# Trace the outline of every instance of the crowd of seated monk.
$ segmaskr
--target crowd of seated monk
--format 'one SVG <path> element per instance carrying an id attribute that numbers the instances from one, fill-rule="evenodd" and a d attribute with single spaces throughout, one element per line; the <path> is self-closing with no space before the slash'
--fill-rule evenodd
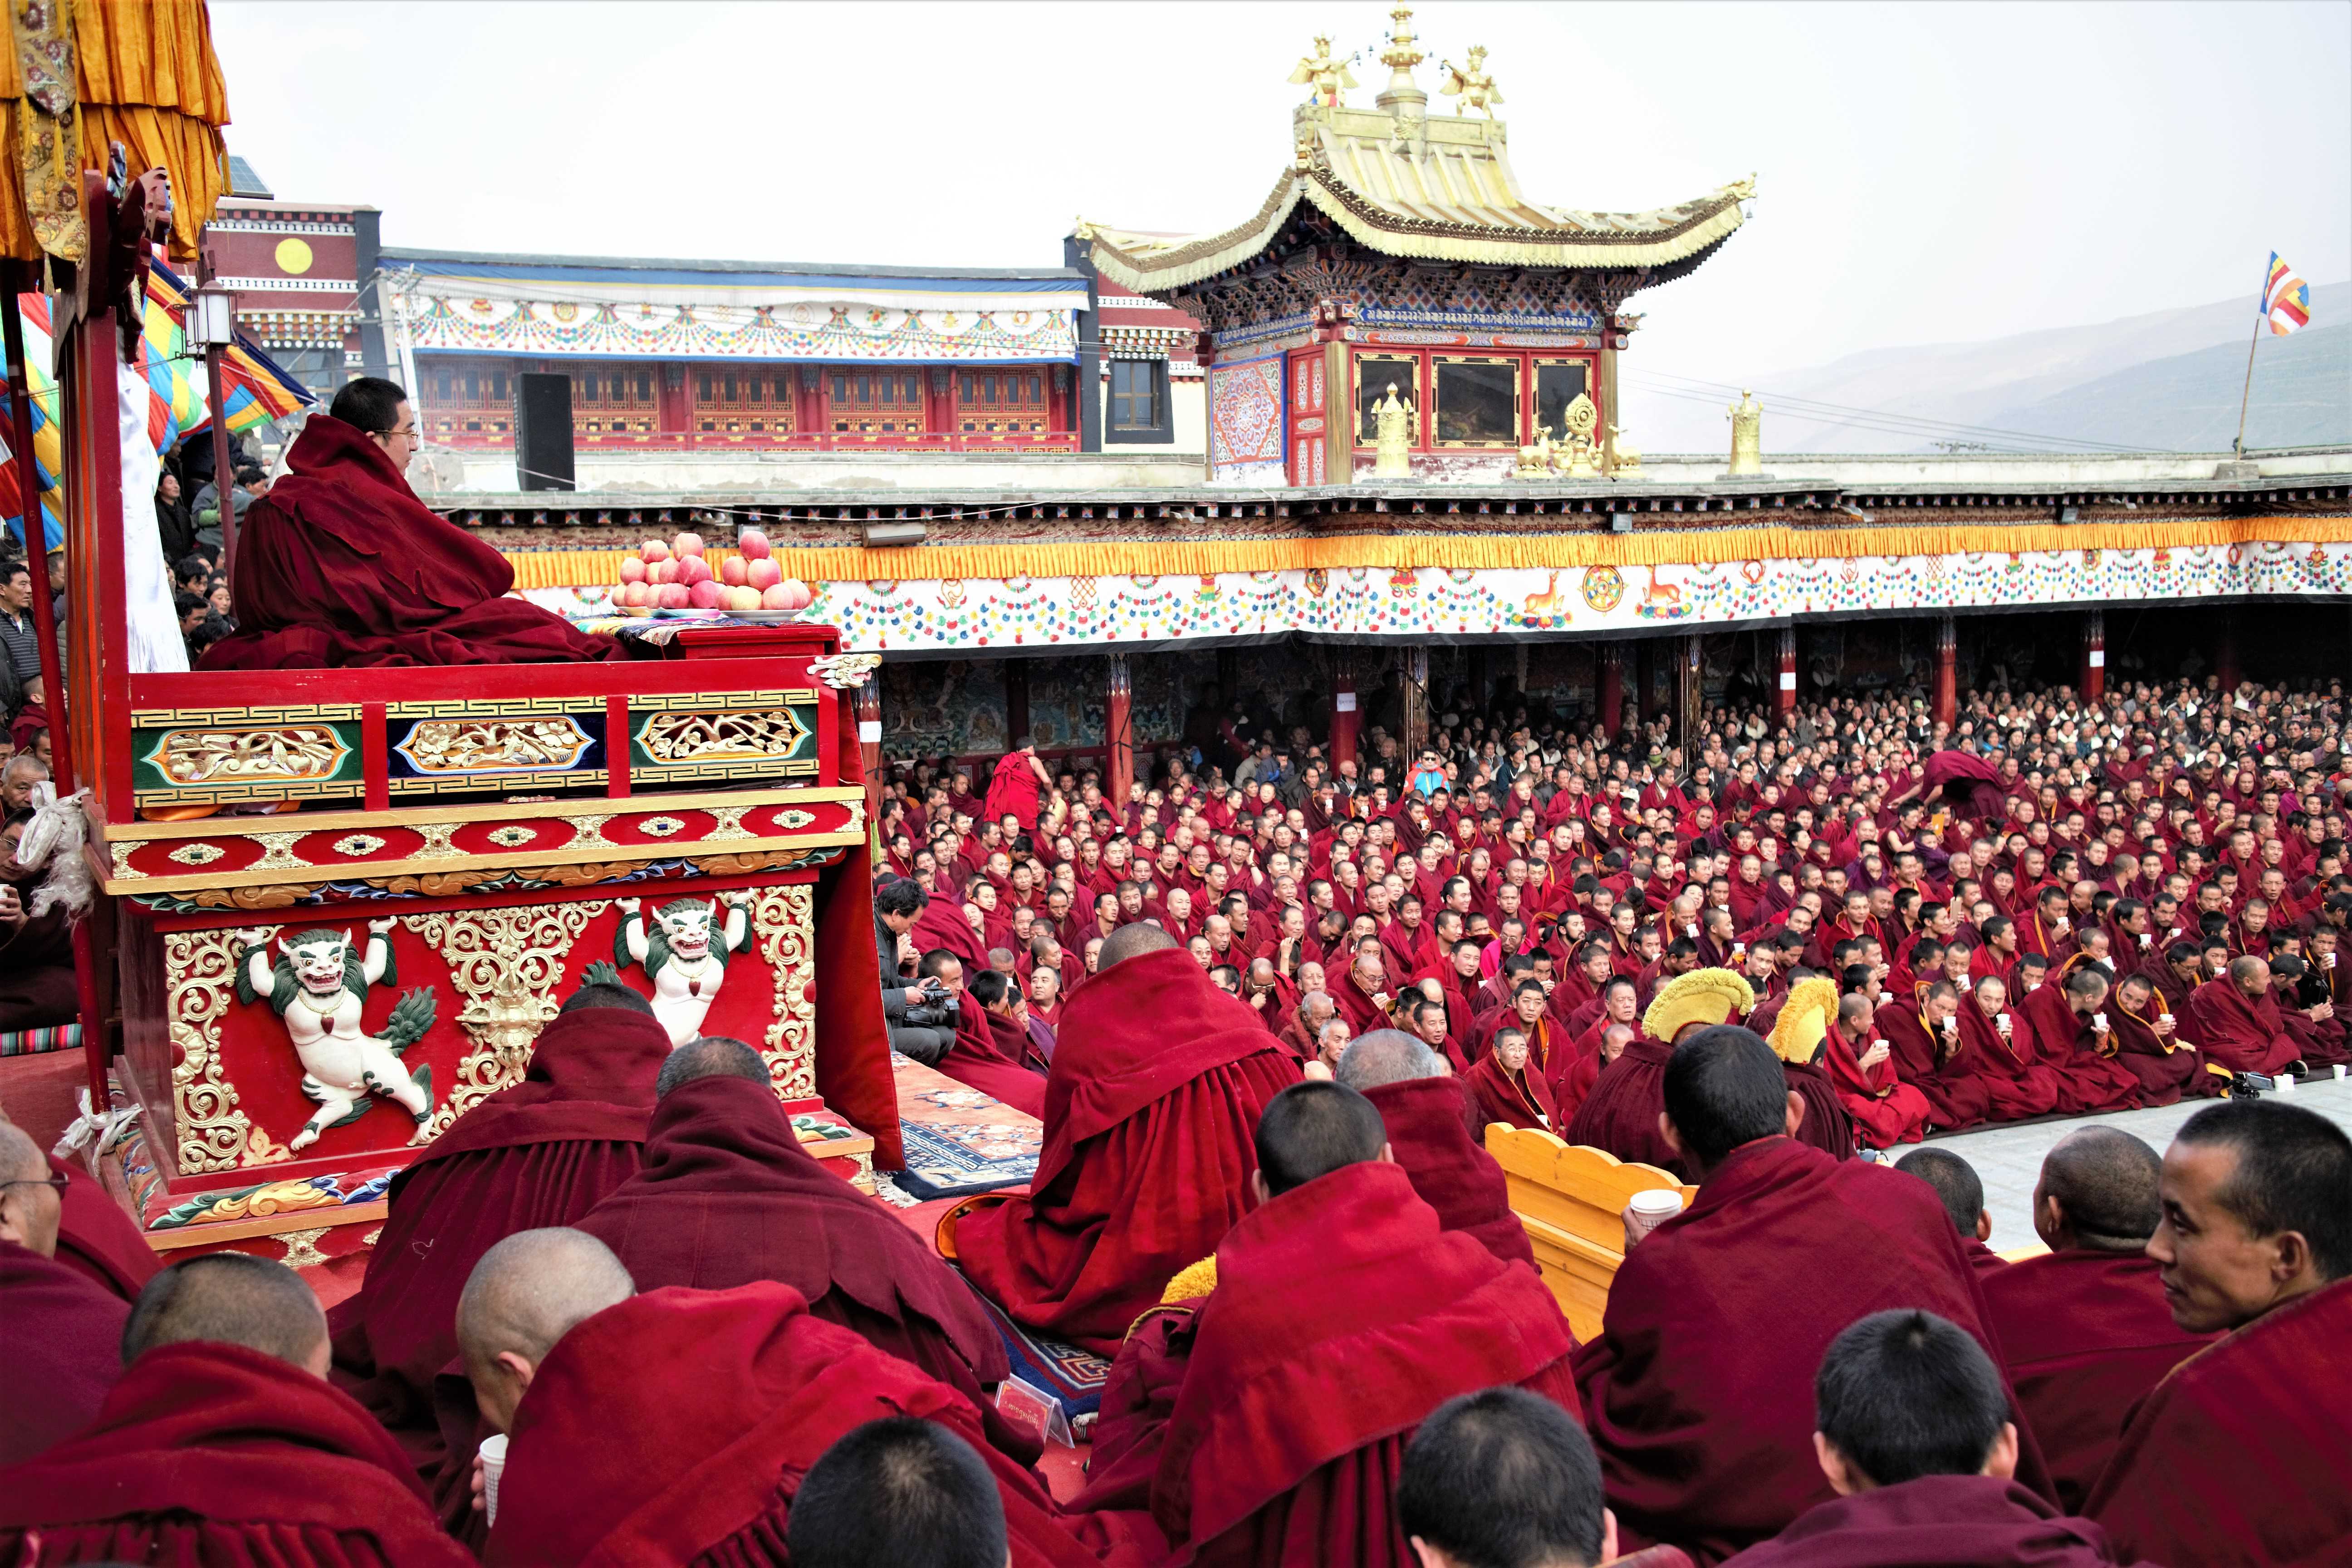
<path id="1" fill-rule="evenodd" d="M 1286 1053 L 1157 925 L 1118 930 L 1068 1010 L 1045 1090 L 1045 1154 L 1029 1191 L 972 1205 L 947 1226 L 954 1264 L 801 1151 L 755 1050 L 715 1037 L 671 1050 L 640 997 L 617 986 L 584 988 L 541 1038 L 527 1080 L 484 1101 L 402 1176 L 361 1291 L 329 1316 L 291 1270 L 233 1252 L 180 1261 L 141 1283 L 69 1266 L 102 1250 L 28 1138 L 0 1123 L 0 1291 L 9 1317 L 12 1430 L 0 1475 L 0 1552 L 10 1562 L 418 1563 L 1381 1564 L 2294 1563 L 2324 1561 L 2352 1531 L 2352 1142 L 2325 1118 L 2274 1098 L 2200 1108 L 2163 1155 L 2115 1129 L 2054 1130 L 2033 1213 L 2049 1256 L 2005 1265 L 1983 1249 L 1982 1198 L 1964 1163 L 1933 1148 L 1902 1169 L 1834 1157 L 1795 1134 L 1810 1110 L 1785 1043 L 1840 1027 L 1838 1000 L 1808 1001 L 1778 1047 L 1732 1021 L 1729 987 L 1687 997 L 1659 1069 L 1657 1135 L 1698 1194 L 1663 1222 L 1632 1213 L 1601 1332 L 1580 1345 L 1541 1276 L 1478 1130 L 1475 1094 L 1437 1047 L 1402 1030 L 1365 1032 L 1327 1070 Z M 975 1290 L 1018 1321 L 1110 1359 L 1082 1489 L 1058 1497 L 1039 1474 L 1040 1437 L 995 1409 L 1005 1354 Z"/>

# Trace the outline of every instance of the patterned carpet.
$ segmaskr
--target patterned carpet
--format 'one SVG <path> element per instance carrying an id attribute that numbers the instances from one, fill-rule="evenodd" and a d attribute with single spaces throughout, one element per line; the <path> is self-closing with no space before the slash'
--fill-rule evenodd
<path id="1" fill-rule="evenodd" d="M 894 1177 L 895 1186 L 915 1202 L 993 1191 L 1024 1184 L 1033 1177 L 1042 1147 L 1042 1124 L 1034 1118 L 895 1052 L 892 1058 L 908 1168 Z"/>

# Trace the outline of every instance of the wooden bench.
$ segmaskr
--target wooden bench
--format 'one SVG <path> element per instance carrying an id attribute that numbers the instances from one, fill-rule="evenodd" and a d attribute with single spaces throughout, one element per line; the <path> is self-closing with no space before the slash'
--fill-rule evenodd
<path id="1" fill-rule="evenodd" d="M 1696 1190 L 1654 1165 L 1622 1163 L 1599 1148 L 1569 1144 L 1548 1131 L 1514 1128 L 1499 1121 L 1486 1127 L 1486 1147 L 1506 1173 L 1510 1205 L 1528 1231 L 1539 1269 L 1580 1342 L 1600 1334 L 1609 1288 L 1623 1256 L 1622 1211 L 1635 1193 L 1664 1188 L 1679 1191 L 1686 1205 Z"/>

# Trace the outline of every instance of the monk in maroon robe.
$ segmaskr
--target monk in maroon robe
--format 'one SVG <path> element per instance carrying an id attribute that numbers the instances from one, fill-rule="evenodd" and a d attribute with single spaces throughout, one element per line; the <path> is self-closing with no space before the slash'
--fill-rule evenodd
<path id="1" fill-rule="evenodd" d="M 2142 1103 L 2150 1106 L 2170 1105 L 2182 1098 L 2210 1098 L 2226 1092 L 2228 1079 L 2225 1074 L 2209 1069 L 2201 1048 L 2181 1037 L 2176 1018 L 2153 983 L 2145 973 L 2133 973 L 2117 983 L 2109 1013 L 2118 1053 L 2113 1059 L 2140 1080 Z"/>
<path id="2" fill-rule="evenodd" d="M 1215 1289 L 1202 1306 L 1151 1489 L 1151 1512 L 1161 1531 L 1196 1563 L 1411 1565 L 1417 1561 L 1396 1521 L 1391 1500 L 1405 1446 L 1421 1419 L 1453 1395 L 1509 1383 L 1577 1408 L 1567 1360 L 1575 1344 L 1553 1297 L 1531 1268 L 1503 1262 L 1469 1237 L 1446 1232 L 1385 1153 L 1385 1130 L 1369 1101 L 1340 1085 L 1297 1085 L 1268 1106 L 1258 1134 L 1260 1205 L 1219 1244 Z"/>
<path id="3" fill-rule="evenodd" d="M 647 1130 L 643 1168 L 574 1223 L 576 1228 L 607 1244 L 642 1290 L 674 1286 L 717 1291 L 763 1279 L 792 1286 L 815 1318 L 842 1326 L 933 1376 L 992 1413 L 983 1390 L 1000 1383 L 1009 1370 L 1005 1352 L 980 1300 L 916 1234 L 807 1152 L 772 1089 L 765 1062 L 748 1045 L 709 1037 L 677 1048 L 664 1071 L 661 1098 Z"/>
<path id="4" fill-rule="evenodd" d="M 2115 1047 L 2111 1019 L 2101 1028 L 2108 984 L 2099 972 L 2084 969 L 2070 973 L 2063 983 L 2049 983 L 2028 994 L 2019 1010 L 2023 1024 L 2032 1028 L 2041 1058 L 2056 1073 L 2062 1089 L 2058 1110 L 2072 1115 L 2126 1110 L 2138 1102 L 2139 1079 L 2110 1059 Z"/>
<path id="5" fill-rule="evenodd" d="M 1787 1089 L 1801 1100 L 1804 1113 L 1792 1137 L 1838 1161 L 1854 1158 L 1854 1124 L 1826 1064 L 1828 1035 L 1832 1027 L 1839 1001 L 1835 982 L 1818 975 L 1802 981 L 1774 1002 L 1768 1044 L 1781 1062 Z M 1760 1005 L 1750 1018 L 1768 1011 Z"/>
<path id="6" fill-rule="evenodd" d="M 236 1253 L 198 1256 L 157 1275 L 142 1291 L 123 1334 L 124 1370 L 89 1429 L 32 1459 L 0 1470 L 0 1559 L 22 1564 L 120 1562 L 204 1568 L 224 1563 L 320 1568 L 461 1568 L 474 1560 L 438 1530 L 401 1447 L 355 1403 L 323 1381 L 329 1355 L 326 1324 L 310 1288 L 285 1266 Z"/>
<path id="7" fill-rule="evenodd" d="M 973 1446 L 997 1481 L 1015 1568 L 1094 1562 L 1058 1525 L 1052 1500 L 1032 1474 L 989 1446 L 977 1412 L 965 1397 L 848 1331 L 814 1317 L 796 1290 L 762 1281 L 719 1292 L 665 1288 L 619 1301 L 568 1327 L 540 1359 L 510 1416 L 509 1453 L 486 1560 L 490 1564 L 755 1563 L 782 1562 L 790 1507 L 802 1478 L 835 1440 L 868 1420 L 904 1415 L 938 1422 Z"/>
<path id="8" fill-rule="evenodd" d="M 1776 1537 L 1731 1559 L 1740 1568 L 2094 1568 L 2116 1562 L 2103 1529 L 2087 1520 L 2065 1517 L 2014 1479 L 2021 1446 L 2000 1370 L 1981 1346 L 1956 1325 L 1920 1310 L 1892 1310 L 1864 1317 L 1836 1337 L 1815 1379 L 1818 1426 L 1813 1436 L 1819 1468 L 1837 1496 L 1807 1510 Z"/>
<path id="9" fill-rule="evenodd" d="M 1982 1282 L 1988 1312 L 2021 1406 L 2045 1454 L 2063 1509 L 2078 1512 L 2117 1446 L 2124 1416 L 2176 1365 L 2195 1353 L 2211 1336 L 2185 1332 L 2173 1322 L 2154 1262 L 2143 1250 L 2161 1216 L 2158 1156 L 2139 1140 L 2113 1128 L 2093 1126 L 2070 1133 L 2046 1155 L 2034 1195 L 2034 1227 L 2051 1251 L 1989 1275 Z"/>
<path id="10" fill-rule="evenodd" d="M 2269 965 L 2259 958 L 2241 957 L 2231 961 L 2227 973 L 2205 984 L 2193 994 L 2190 1005 L 2200 1026 L 2200 1037 L 2208 1059 L 2233 1073 L 2247 1072 L 2273 1076 L 2287 1072 L 2301 1058 L 2302 1047 L 2285 1027 L 2270 979 Z"/>
<path id="11" fill-rule="evenodd" d="M 1825 1032 L 1822 1061 L 1857 1131 L 1874 1148 L 1890 1149 L 1899 1142 L 1918 1141 L 1923 1137 L 1931 1109 L 1922 1093 L 1898 1078 L 1890 1046 L 1880 1038 L 1873 1024 L 1874 1006 L 1866 996 L 1851 994 L 1841 1000 L 1839 1019 Z"/>
<path id="12" fill-rule="evenodd" d="M 1990 1090 L 1976 1069 L 1973 1052 L 1961 1031 L 1958 1012 L 1964 1002 L 1949 980 L 1932 981 L 1917 1004 L 1890 998 L 1875 1011 L 1874 1024 L 1892 1049 L 1895 1067 L 1903 1082 L 1916 1089 L 1929 1105 L 1928 1122 L 1939 1131 L 1953 1131 L 1985 1121 L 1990 1104 Z"/>
<path id="13" fill-rule="evenodd" d="M 941 956 L 928 952 L 918 969 L 918 977 L 937 977 L 959 1001 L 953 1039 L 948 1051 L 933 1066 L 944 1075 L 1027 1114 L 1043 1118 L 1045 1097 L 1046 1073 L 1028 1064 L 1029 1043 L 1025 1028 L 991 1009 L 990 1001 L 1000 1003 L 1013 989 L 1011 978 L 985 967 L 975 968 L 958 958 Z"/>
<path id="14" fill-rule="evenodd" d="M 1252 1134 L 1265 1101 L 1299 1079 L 1298 1064 L 1270 1038 L 1251 1009 L 1218 988 L 1173 939 L 1152 925 L 1134 925 L 1114 933 L 1098 954 L 1098 971 L 1068 1001 L 1047 1085 L 1044 1147 L 1028 1194 L 977 1199 L 941 1220 L 941 1250 L 959 1259 L 974 1285 L 1018 1321 L 1108 1356 L 1176 1271 L 1206 1256 L 1245 1210 Z"/>
<path id="15" fill-rule="evenodd" d="M 1964 1038 L 1981 1065 L 1992 1121 L 2020 1120 L 2048 1114 L 2057 1109 L 2063 1091 L 2056 1072 L 2042 1061 L 2033 1029 L 2009 1006 L 2007 983 L 1990 976 L 1978 984 L 1973 998 L 1963 1000 L 1958 1012 Z"/>
<path id="16" fill-rule="evenodd" d="M 1558 1135 L 1564 1130 L 1549 1087 L 1535 1068 L 1525 1033 L 1515 1023 L 1496 1031 L 1492 1048 L 1478 1058 L 1463 1079 L 1473 1100 L 1482 1126 L 1500 1121 L 1516 1128 L 1544 1130 Z"/>
<path id="17" fill-rule="evenodd" d="M 1649 1163 L 1685 1180 L 1680 1152 L 1662 1134 L 1657 1121 L 1664 1104 L 1663 1079 L 1675 1038 L 1686 1032 L 1722 1024 L 1752 1009 L 1756 998 L 1748 983 L 1727 970 L 1696 970 L 1667 982 L 1643 1015 L 1642 1034 L 1595 1080 L 1589 1094 L 1561 1135 L 1570 1143 L 1597 1147 L 1622 1161 Z"/>
<path id="18" fill-rule="evenodd" d="M 516 1232 L 573 1222 L 637 1171 L 656 1074 L 670 1053 L 670 1039 L 641 996 L 623 985 L 589 985 L 575 993 L 539 1035 L 523 1080 L 482 1099 L 393 1180 L 388 1213 L 360 1289 L 331 1312 L 337 1384 L 360 1401 L 407 1447 L 448 1526 L 465 1528 L 469 1510 L 467 1481 L 478 1433 L 460 1377 L 441 1378 L 458 1356 L 454 1323 L 458 1297 L 475 1264 L 492 1245 Z"/>
<path id="19" fill-rule="evenodd" d="M 345 417 L 390 417 L 390 410 L 356 412 L 345 404 L 364 383 L 354 383 L 335 399 L 340 415 L 313 413 L 287 458 L 289 470 L 241 521 L 234 573 L 238 628 L 206 650 L 200 663 L 206 669 L 303 668 L 597 660 L 626 656 L 614 639 L 579 631 L 562 616 L 510 595 L 515 569 L 497 549 L 424 506 L 411 490 L 385 441 L 400 439 L 396 424 L 365 430 Z M 414 428 L 414 411 L 402 396 L 398 417 Z"/>
<path id="20" fill-rule="evenodd" d="M 0 1425 L 0 1466 L 30 1458 L 89 1426 L 121 1373 L 119 1343 L 128 1307 L 89 1277 L 57 1258 L 62 1196 L 37 1145 L 13 1123 L 0 1123 L 0 1319 L 5 1321 L 5 1378 L 9 1415 Z"/>
<path id="21" fill-rule="evenodd" d="M 1631 1242 L 1610 1291 L 1601 1336 L 1577 1352 L 1576 1379 L 1625 1549 L 1664 1540 L 1711 1563 L 1780 1532 L 1809 1507 L 1833 1495 L 1813 1457 L 1814 1370 L 1834 1336 L 1859 1317 L 1893 1307 L 1919 1307 L 1961 1326 L 1990 1352 L 1979 1288 L 1937 1194 L 1921 1184 L 1858 1162 L 1836 1162 L 1785 1135 L 1801 1113 L 1769 1047 L 1743 1028 L 1701 1031 L 1677 1045 L 1665 1113 L 1701 1186 L 1690 1206 Z M 2037 1491 L 2047 1483 L 2031 1444 L 2021 1474 Z M 1683 1133 L 1685 1125 L 1705 1130 L 1705 1142 Z"/>
<path id="22" fill-rule="evenodd" d="M 2085 1509 L 2128 1552 L 2168 1564 L 2339 1563 L 2352 1536 L 2352 1385 L 2347 1385 L 2345 1346 L 2352 1342 L 2352 1248 L 2344 1194 L 2352 1189 L 2352 1140 L 2322 1116 L 2277 1101 L 2231 1100 L 2200 1109 L 2181 1128 L 2163 1162 L 2164 1219 L 2148 1243 L 2175 1323 L 2185 1331 L 2224 1336 L 2174 1370 L 2133 1411 L 2116 1453 L 2094 1488 Z"/>
<path id="23" fill-rule="evenodd" d="M 66 1178 L 55 1253 L 56 1261 L 94 1281 L 123 1302 L 131 1301 L 162 1264 L 134 1219 L 88 1171 L 50 1155 L 46 1156 L 49 1173 Z"/>
<path id="24" fill-rule="evenodd" d="M 1051 785 L 1051 780 L 1028 735 L 1016 737 L 1013 749 L 995 764 L 983 805 L 984 820 L 999 823 L 1006 815 L 1015 817 L 1025 831 L 1036 832 L 1042 804 L 1042 789 Z"/>
<path id="25" fill-rule="evenodd" d="M 1533 1263 L 1534 1254 L 1525 1226 L 1510 1206 L 1505 1173 L 1484 1147 L 1484 1122 L 1474 1123 L 1474 1096 L 1427 1045 L 1395 1031 L 1384 1031 L 1353 1041 L 1335 1070 L 1336 1080 L 1364 1094 L 1381 1114 L 1395 1162 L 1404 1171 L 1416 1194 L 1436 1211 L 1442 1228 L 1468 1235 L 1502 1260 Z"/>

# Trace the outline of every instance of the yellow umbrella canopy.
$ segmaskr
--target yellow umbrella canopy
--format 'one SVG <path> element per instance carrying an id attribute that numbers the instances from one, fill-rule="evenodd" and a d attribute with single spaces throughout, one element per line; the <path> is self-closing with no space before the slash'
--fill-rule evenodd
<path id="1" fill-rule="evenodd" d="M 178 259 L 195 256 L 200 229 L 226 187 L 226 157 L 220 130 L 229 120 L 226 91 L 202 0 L 16 0 L 7 7 L 7 46 L 0 63 L 0 257 L 37 261 L 45 254 L 78 262 L 87 257 L 88 237 L 79 198 L 79 169 L 106 167 L 109 142 L 122 143 L 131 175 L 160 165 L 170 172 L 174 210 L 169 252 Z"/>

